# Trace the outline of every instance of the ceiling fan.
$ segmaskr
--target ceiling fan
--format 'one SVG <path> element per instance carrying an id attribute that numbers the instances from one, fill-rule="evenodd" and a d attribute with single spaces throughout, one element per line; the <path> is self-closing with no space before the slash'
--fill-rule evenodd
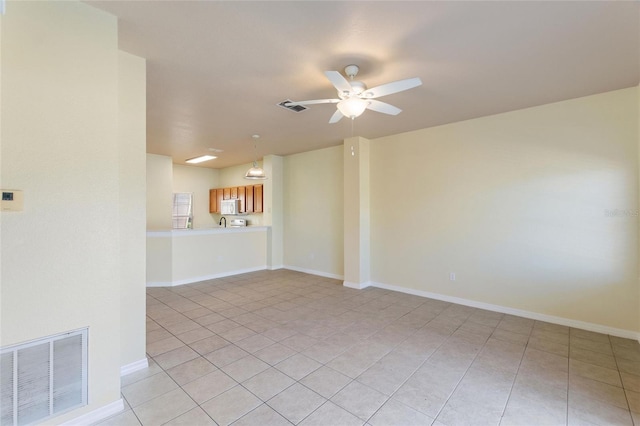
<path id="1" fill-rule="evenodd" d="M 325 99 L 287 102 L 283 105 L 287 107 L 299 105 L 324 104 L 324 103 L 337 104 L 337 110 L 330 119 L 328 123 L 336 123 L 344 116 L 354 119 L 359 116 L 367 109 L 390 115 L 398 115 L 402 110 L 394 106 L 375 99 L 419 86 L 423 83 L 419 78 L 413 78 L 387 83 L 368 90 L 364 82 L 354 80 L 359 70 L 358 65 L 348 65 L 344 70 L 350 81 L 337 71 L 325 71 L 325 75 L 338 91 L 338 99 Z"/>

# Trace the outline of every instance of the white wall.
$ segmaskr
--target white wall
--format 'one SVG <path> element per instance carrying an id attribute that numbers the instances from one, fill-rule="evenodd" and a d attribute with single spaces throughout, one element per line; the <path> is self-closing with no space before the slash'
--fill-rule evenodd
<path id="1" fill-rule="evenodd" d="M 219 175 L 219 171 L 215 169 L 173 164 L 173 192 L 186 192 L 193 193 L 193 228 L 211 228 L 218 225 L 218 223 L 209 211 L 209 189 L 218 187 Z"/>
<path id="2" fill-rule="evenodd" d="M 146 173 L 146 226 L 148 230 L 168 230 L 172 228 L 172 210 L 173 178 L 173 166 L 171 157 L 151 154 L 147 154 Z"/>
<path id="3" fill-rule="evenodd" d="M 221 230 L 220 233 L 200 235 L 193 233 L 186 235 L 173 235 L 173 265 L 172 278 L 174 283 L 195 282 L 218 277 L 258 270 L 266 269 L 266 254 L 267 250 L 266 229 L 257 229 L 245 230 Z"/>
<path id="4" fill-rule="evenodd" d="M 343 273 L 343 157 L 342 146 L 333 147 L 284 157 L 284 262 L 286 267 L 334 277 L 342 277 Z"/>
<path id="5" fill-rule="evenodd" d="M 119 52 L 119 78 L 118 85 L 119 107 L 119 180 L 120 214 L 121 310 L 121 366 L 126 366 L 145 359 L 146 349 L 146 314 L 145 310 L 146 296 L 145 286 L 146 278 L 145 264 L 146 250 L 146 197 L 146 67 L 145 60 L 124 52 Z"/>
<path id="6" fill-rule="evenodd" d="M 558 103 L 377 139 L 371 143 L 371 260 L 373 281 L 627 330 L 639 331 L 638 240 L 638 88 L 631 88 Z M 449 281 L 449 272 L 457 273 L 456 282 Z"/>
<path id="7" fill-rule="evenodd" d="M 120 201 L 119 192 L 120 163 L 118 129 L 118 54 L 117 23 L 114 17 L 82 3 L 67 1 L 63 2 L 11 2 L 2 18 L 1 129 L 1 188 L 24 190 L 24 212 L 1 213 L 2 251 L 0 345 L 6 346 L 78 328 L 89 327 L 89 406 L 60 416 L 56 422 L 72 418 L 120 399 L 121 327 Z"/>

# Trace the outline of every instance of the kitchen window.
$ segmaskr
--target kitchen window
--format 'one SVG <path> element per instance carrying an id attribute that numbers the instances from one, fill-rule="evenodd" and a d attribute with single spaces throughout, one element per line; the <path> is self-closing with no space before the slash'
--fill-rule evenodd
<path id="1" fill-rule="evenodd" d="M 173 229 L 191 229 L 193 225 L 193 209 L 192 207 L 193 193 L 173 193 L 173 203 L 172 226 Z"/>

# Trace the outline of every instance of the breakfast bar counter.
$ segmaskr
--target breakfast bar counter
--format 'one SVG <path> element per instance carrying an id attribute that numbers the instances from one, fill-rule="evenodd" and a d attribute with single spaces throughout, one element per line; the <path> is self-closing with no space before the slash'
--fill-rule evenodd
<path id="1" fill-rule="evenodd" d="M 267 244 L 270 227 L 266 226 L 227 227 L 175 230 L 147 230 L 147 287 L 170 286 L 185 284 L 232 275 L 266 269 L 267 265 Z"/>

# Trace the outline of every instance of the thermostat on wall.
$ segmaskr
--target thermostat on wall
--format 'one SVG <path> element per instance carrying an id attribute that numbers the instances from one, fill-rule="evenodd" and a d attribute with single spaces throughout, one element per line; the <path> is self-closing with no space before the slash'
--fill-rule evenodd
<path id="1" fill-rule="evenodd" d="M 2 200 L 1 205 L 2 211 L 23 211 L 23 195 L 22 191 L 16 190 L 6 190 L 2 190 Z"/>

